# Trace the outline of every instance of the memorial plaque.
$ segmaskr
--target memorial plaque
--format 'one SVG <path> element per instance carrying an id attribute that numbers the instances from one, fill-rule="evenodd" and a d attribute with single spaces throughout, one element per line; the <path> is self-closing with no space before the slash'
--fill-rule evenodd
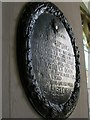
<path id="1" fill-rule="evenodd" d="M 48 119 L 53 118 L 61 118 L 65 119 L 71 114 L 75 107 L 77 102 L 79 93 L 80 85 L 80 72 L 79 65 L 80 67 L 79 58 L 79 53 L 78 48 L 75 43 L 75 39 L 71 28 L 67 20 L 63 14 L 54 4 L 46 2 L 46 3 L 40 2 L 42 3 L 27 3 L 21 15 L 18 23 L 17 34 L 17 59 L 20 76 L 21 81 L 27 96 L 31 103 L 39 114 L 41 114 L 43 117 Z"/>

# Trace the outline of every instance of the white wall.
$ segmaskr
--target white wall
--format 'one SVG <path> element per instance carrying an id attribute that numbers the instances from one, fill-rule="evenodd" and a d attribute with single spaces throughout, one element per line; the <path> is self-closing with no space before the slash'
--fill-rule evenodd
<path id="1" fill-rule="evenodd" d="M 41 117 L 37 114 L 28 101 L 25 95 L 22 87 L 20 81 L 18 73 L 18 69 L 17 69 L 15 49 L 16 49 L 15 42 L 16 44 L 15 34 L 17 19 L 21 9 L 24 4 L 25 3 L 3 3 L 2 9 L 3 13 L 3 46 L 2 44 L 3 50 L 3 90 L 3 117 L 29 118 L 37 118 Z M 69 22 L 73 28 L 75 34 L 76 40 L 76 42 L 79 48 L 80 52 L 80 59 L 81 67 L 80 65 L 81 71 L 81 88 L 79 100 L 77 104 L 76 108 L 70 117 L 73 118 L 88 118 L 88 106 L 87 91 L 86 82 L 85 67 L 84 69 L 85 64 L 84 57 L 84 53 L 82 39 L 82 30 L 80 14 L 79 3 L 55 3 L 63 12 L 69 21 Z"/>

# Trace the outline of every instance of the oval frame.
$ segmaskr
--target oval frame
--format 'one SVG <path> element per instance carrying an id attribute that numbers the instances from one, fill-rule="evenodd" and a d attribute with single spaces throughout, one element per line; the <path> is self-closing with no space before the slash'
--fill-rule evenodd
<path id="1" fill-rule="evenodd" d="M 76 45 L 74 35 L 70 26 L 66 18 L 60 10 L 53 4 L 49 2 L 33 2 L 31 3 L 27 3 L 24 8 L 19 19 L 17 29 L 17 40 L 16 44 L 17 48 L 16 47 L 17 61 L 18 67 L 21 81 L 26 94 L 30 102 L 36 110 L 42 117 L 50 119 L 53 118 L 61 118 L 65 119 L 69 117 L 69 116 L 73 111 L 76 105 L 78 99 L 80 88 L 80 64 L 78 47 Z M 76 79 L 74 87 L 74 91 L 73 91 L 71 96 L 65 104 L 56 105 L 56 106 L 50 103 L 50 101 L 47 101 L 44 96 L 43 97 L 38 86 L 37 85 L 37 80 L 35 80 L 34 75 L 32 69 L 32 57 L 31 59 L 29 55 L 30 51 L 30 41 L 32 34 L 32 30 L 36 20 L 38 19 L 39 15 L 46 11 L 54 15 L 59 18 L 59 19 L 63 24 L 71 40 L 72 45 L 75 56 L 76 70 Z"/>

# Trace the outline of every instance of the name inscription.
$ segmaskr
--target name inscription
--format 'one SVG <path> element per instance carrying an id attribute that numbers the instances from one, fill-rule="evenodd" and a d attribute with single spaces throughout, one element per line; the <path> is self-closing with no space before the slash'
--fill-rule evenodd
<path id="1" fill-rule="evenodd" d="M 48 67 L 49 71 L 50 74 L 49 74 L 52 81 L 47 82 L 46 86 L 45 86 L 48 91 L 52 91 L 50 92 L 54 95 L 63 95 L 68 92 L 71 91 L 73 91 L 75 79 L 75 58 L 71 48 L 65 43 L 62 42 L 64 41 L 60 39 L 60 37 L 57 38 L 59 39 L 56 39 L 55 43 L 50 44 L 52 45 L 51 48 L 52 48 L 51 51 L 49 49 L 48 53 L 50 57 L 49 59 L 52 59 L 52 63 L 51 60 L 49 63 L 49 60 L 47 60 L 46 65 Z M 63 38 L 65 42 L 65 38 L 68 42 L 70 40 L 67 40 L 68 37 L 63 37 Z"/>

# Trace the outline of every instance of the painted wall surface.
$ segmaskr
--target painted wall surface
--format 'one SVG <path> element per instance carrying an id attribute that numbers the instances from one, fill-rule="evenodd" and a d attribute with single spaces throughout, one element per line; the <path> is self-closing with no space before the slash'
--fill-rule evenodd
<path id="1" fill-rule="evenodd" d="M 2 71 L 3 75 L 3 98 L 3 117 L 20 118 L 39 118 L 41 117 L 37 114 L 28 101 L 23 90 L 19 77 L 16 60 L 16 37 L 15 39 L 16 28 L 18 17 L 22 8 L 25 3 L 24 2 L 22 3 L 3 3 L 2 6 L 2 11 L 3 17 L 2 15 L 3 25 L 3 42 L 2 46 L 3 52 L 3 67 Z M 75 32 L 76 42 L 79 48 L 80 54 L 80 59 L 81 67 L 80 65 L 81 71 L 81 89 L 79 99 L 76 108 L 70 117 L 73 118 L 88 118 L 88 103 L 87 94 L 86 79 L 85 70 L 84 66 L 85 66 L 83 45 L 82 38 L 82 28 L 81 23 L 80 10 L 79 3 L 55 3 L 63 12 L 66 17 L 73 28 L 74 34 Z"/>

